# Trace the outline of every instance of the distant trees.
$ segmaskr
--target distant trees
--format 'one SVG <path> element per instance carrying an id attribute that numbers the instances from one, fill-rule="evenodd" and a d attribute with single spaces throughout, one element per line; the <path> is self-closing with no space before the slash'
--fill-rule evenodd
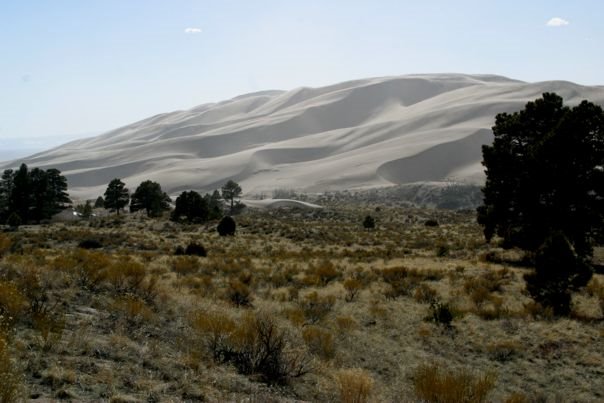
<path id="1" fill-rule="evenodd" d="M 87 200 L 84 204 L 80 204 L 75 207 L 76 212 L 78 213 L 80 217 L 87 219 L 91 217 L 93 213 L 93 206 L 89 200 Z"/>
<path id="2" fill-rule="evenodd" d="M 172 211 L 170 219 L 173 221 L 180 222 L 184 221 L 189 222 L 198 222 L 198 223 L 207 221 L 209 216 L 209 208 L 207 200 L 203 198 L 200 194 L 194 191 L 185 191 L 180 194 L 175 201 L 175 209 Z"/>
<path id="3" fill-rule="evenodd" d="M 132 195 L 130 203 L 130 211 L 135 212 L 141 210 L 145 210 L 148 217 L 159 217 L 163 211 L 169 210 L 171 199 L 166 193 L 162 191 L 160 184 L 159 183 L 148 180 L 140 184 Z"/>
<path id="4" fill-rule="evenodd" d="M 230 203 L 230 211 L 233 212 L 234 208 L 234 202 L 235 198 L 239 198 L 242 192 L 240 185 L 230 179 L 221 189 L 222 193 L 222 198 L 226 201 Z"/>
<path id="5" fill-rule="evenodd" d="M 221 196 L 217 189 L 211 195 L 209 194 L 204 195 L 204 200 L 205 198 L 208 204 L 209 214 L 209 218 L 210 220 L 222 218 L 223 214 L 223 205 Z"/>
<path id="6" fill-rule="evenodd" d="M 36 167 L 30 171 L 26 164 L 22 164 L 17 171 L 5 170 L 0 181 L 0 219 L 5 222 L 10 215 L 16 215 L 22 223 L 33 222 L 39 222 L 44 219 L 48 219 L 65 208 L 71 203 L 67 191 L 67 182 L 58 169 L 44 170 Z"/>
<path id="7" fill-rule="evenodd" d="M 105 206 L 105 201 L 103 197 L 101 196 L 99 196 L 96 200 L 93 207 L 96 208 L 104 208 Z"/>
<path id="8" fill-rule="evenodd" d="M 553 307 L 558 314 L 568 313 L 568 307 L 560 306 L 560 298 L 554 303 L 551 295 L 565 296 L 569 289 L 585 285 L 592 275 L 583 270 L 593 252 L 593 243 L 604 238 L 604 113 L 601 107 L 585 100 L 573 109 L 563 105 L 563 99 L 554 93 L 545 93 L 542 97 L 529 103 L 519 112 L 498 114 L 493 128 L 494 140 L 493 145 L 483 146 L 483 164 L 486 168 L 487 181 L 483 190 L 484 202 L 478 210 L 478 221 L 484 228 L 484 234 L 487 240 L 498 234 L 506 246 L 516 246 L 536 254 L 536 275 L 526 277 L 528 290 L 537 301 Z M 546 288 L 549 296 L 544 298 Z"/>
<path id="9" fill-rule="evenodd" d="M 110 211 L 115 212 L 119 215 L 120 210 L 124 209 L 128 204 L 130 200 L 129 190 L 125 187 L 125 183 L 119 179 L 115 178 L 109 183 L 107 188 L 104 194 L 103 206 Z M 97 198 L 97 202 L 95 205 L 100 201 Z M 101 197 L 98 198 L 102 199 Z"/>

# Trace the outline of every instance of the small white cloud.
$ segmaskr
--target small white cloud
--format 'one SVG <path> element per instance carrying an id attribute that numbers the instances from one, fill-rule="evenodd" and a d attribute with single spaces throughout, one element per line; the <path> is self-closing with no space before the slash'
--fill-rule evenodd
<path id="1" fill-rule="evenodd" d="M 190 34 L 195 34 L 200 33 L 203 31 L 199 28 L 195 28 L 189 27 L 184 30 L 185 33 Z"/>
<path id="2" fill-rule="evenodd" d="M 553 17 L 555 18 L 551 18 L 546 24 L 547 26 L 554 27 L 560 27 L 569 25 L 569 21 L 559 17 Z"/>

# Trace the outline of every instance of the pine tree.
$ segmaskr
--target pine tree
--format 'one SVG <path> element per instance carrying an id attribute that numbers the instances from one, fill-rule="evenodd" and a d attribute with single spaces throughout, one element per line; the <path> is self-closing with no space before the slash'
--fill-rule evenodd
<path id="1" fill-rule="evenodd" d="M 164 211 L 169 210 L 171 199 L 166 193 L 162 191 L 160 184 L 149 180 L 147 180 L 140 184 L 132 195 L 130 205 L 130 211 L 134 212 L 145 209 L 148 217 L 157 217 Z"/>
<path id="2" fill-rule="evenodd" d="M 235 182 L 230 180 L 221 188 L 222 194 L 222 198 L 225 200 L 230 202 L 230 209 L 233 213 L 234 205 L 234 199 L 240 197 L 242 190 L 240 186 Z"/>
<path id="3" fill-rule="evenodd" d="M 170 219 L 173 221 L 179 222 L 183 221 L 201 223 L 207 221 L 209 216 L 208 201 L 195 191 L 184 191 L 177 198 L 175 202 L 175 208 L 172 213 Z"/>
<path id="4" fill-rule="evenodd" d="M 110 211 L 115 212 L 119 215 L 120 210 L 127 206 L 130 200 L 129 191 L 125 186 L 125 185 L 120 179 L 116 178 L 109 183 L 107 188 L 104 194 L 104 207 Z"/>

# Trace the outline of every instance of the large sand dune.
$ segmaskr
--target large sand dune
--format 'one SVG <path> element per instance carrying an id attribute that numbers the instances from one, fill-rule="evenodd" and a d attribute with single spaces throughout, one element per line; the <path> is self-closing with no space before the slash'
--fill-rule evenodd
<path id="1" fill-rule="evenodd" d="M 583 86 L 561 81 L 527 83 L 492 75 L 439 74 L 375 78 L 347 82 L 320 88 L 301 88 L 290 91 L 266 91 L 243 95 L 223 102 L 203 105 L 187 110 L 158 115 L 92 138 L 72 142 L 22 160 L 28 165 L 61 170 L 68 178 L 71 195 L 76 198 L 91 198 L 102 194 L 111 178 L 122 178 L 132 190 L 142 181 L 148 179 L 160 182 L 163 188 L 173 194 L 188 189 L 206 191 L 213 190 L 229 179 L 239 181 L 247 194 L 282 188 L 313 192 L 328 190 L 358 189 L 416 182 L 454 181 L 480 184 L 484 179 L 480 146 L 492 141 L 491 127 L 498 112 L 520 110 L 527 101 L 537 98 L 544 92 L 557 92 L 571 105 L 586 99 L 604 105 L 604 88 Z"/>

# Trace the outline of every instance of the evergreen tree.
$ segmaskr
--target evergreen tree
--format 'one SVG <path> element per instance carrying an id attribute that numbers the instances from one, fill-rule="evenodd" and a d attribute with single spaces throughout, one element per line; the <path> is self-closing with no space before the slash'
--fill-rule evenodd
<path id="1" fill-rule="evenodd" d="M 77 205 L 75 209 L 78 214 L 83 218 L 87 219 L 91 217 L 93 212 L 93 207 L 90 201 L 88 200 L 83 204 Z"/>
<path id="2" fill-rule="evenodd" d="M 48 184 L 46 172 L 38 168 L 33 168 L 29 173 L 30 204 L 31 202 L 30 210 L 30 214 L 29 218 L 37 223 L 39 223 L 45 216 L 51 216 L 50 207 L 51 202 L 49 199 Z"/>
<path id="3" fill-rule="evenodd" d="M 49 203 L 48 211 L 51 216 L 63 210 L 72 203 L 67 192 L 68 186 L 66 178 L 61 173 L 59 170 L 52 168 L 46 171 L 47 191 L 47 195 Z"/>
<path id="4" fill-rule="evenodd" d="M 484 204 L 478 210 L 478 222 L 484 226 L 485 237 L 489 240 L 496 234 L 503 238 L 506 245 L 515 246 L 534 252 L 555 232 L 563 233 L 580 256 L 591 256 L 594 240 L 603 238 L 604 225 L 604 113 L 600 107 L 586 101 L 571 109 L 563 105 L 563 99 L 556 94 L 544 93 L 543 97 L 527 104 L 524 110 L 511 114 L 504 113 L 497 115 L 493 131 L 495 138 L 492 146 L 483 146 L 483 164 L 486 168 L 487 180 L 483 190 Z"/>
<path id="5" fill-rule="evenodd" d="M 130 211 L 135 212 L 144 209 L 148 217 L 158 217 L 162 212 L 170 209 L 170 205 L 171 199 L 166 193 L 162 191 L 161 187 L 158 183 L 148 180 L 140 184 L 132 195 L 130 205 Z"/>
<path id="6" fill-rule="evenodd" d="M 9 200 L 9 214 L 15 212 L 20 218 L 22 223 L 27 223 L 30 216 L 30 208 L 32 200 L 31 195 L 31 186 L 28 168 L 26 164 L 22 164 L 17 172 L 15 172 L 13 179 L 13 188 Z"/>
<path id="7" fill-rule="evenodd" d="M 363 223 L 363 227 L 366 229 L 371 229 L 375 228 L 375 220 L 372 216 L 368 215 L 367 215 L 364 220 Z"/>
<path id="8" fill-rule="evenodd" d="M 209 209 L 207 200 L 198 193 L 194 191 L 184 191 L 177 198 L 175 202 L 175 208 L 172 213 L 170 219 L 173 221 L 180 222 L 182 221 L 199 223 L 207 221 L 209 217 Z"/>
<path id="9" fill-rule="evenodd" d="M 9 205 L 10 199 L 14 185 L 13 178 L 14 180 L 14 172 L 11 168 L 4 171 L 0 180 L 0 222 L 4 222 L 9 214 Z"/>
<path id="10" fill-rule="evenodd" d="M 221 218 L 223 215 L 223 204 L 221 196 L 219 191 L 215 190 L 211 195 L 207 194 L 204 197 L 208 203 L 209 215 L 208 219 L 213 220 Z"/>
<path id="11" fill-rule="evenodd" d="M 104 199 L 103 206 L 110 211 L 115 212 L 119 215 L 120 210 L 121 210 L 127 206 L 130 200 L 129 190 L 126 188 L 124 183 L 120 179 L 116 178 L 109 183 L 107 188 L 104 194 Z"/>
<path id="12" fill-rule="evenodd" d="M 96 200 L 94 206 L 94 208 L 104 208 L 105 202 L 104 198 L 101 196 L 99 196 Z"/>
<path id="13" fill-rule="evenodd" d="M 235 181 L 230 180 L 221 188 L 222 194 L 222 198 L 230 203 L 230 209 L 232 213 L 234 206 L 234 199 L 240 197 L 242 190 L 240 186 Z"/>
<path id="14" fill-rule="evenodd" d="M 217 227 L 217 232 L 218 232 L 220 236 L 233 236 L 235 235 L 236 227 L 236 223 L 233 218 L 229 216 L 226 216 L 222 218 Z"/>
<path id="15" fill-rule="evenodd" d="M 67 193 L 67 180 L 55 169 L 44 170 L 39 168 L 34 168 L 30 171 L 26 165 L 22 164 L 18 171 L 6 170 L 3 174 L 0 183 L 0 217 L 4 220 L 13 213 L 17 214 L 23 224 L 33 220 L 37 223 L 44 219 L 48 219 L 65 208 L 67 204 L 71 203 Z"/>
<path id="16" fill-rule="evenodd" d="M 495 234 L 502 238 L 505 246 L 516 246 L 535 254 L 536 273 L 525 277 L 528 290 L 536 301 L 551 307 L 558 314 L 569 314 L 570 292 L 588 283 L 593 271 L 588 262 L 592 256 L 594 242 L 603 240 L 604 228 L 604 112 L 601 107 L 584 100 L 575 108 L 564 107 L 562 98 L 552 93 L 544 93 L 543 97 L 527 104 L 521 112 L 497 114 L 493 132 L 495 137 L 492 146 L 483 146 L 483 164 L 486 168 L 487 181 L 483 190 L 484 203 L 478 210 L 478 221 L 484 228 L 485 236 L 488 242 Z"/>

